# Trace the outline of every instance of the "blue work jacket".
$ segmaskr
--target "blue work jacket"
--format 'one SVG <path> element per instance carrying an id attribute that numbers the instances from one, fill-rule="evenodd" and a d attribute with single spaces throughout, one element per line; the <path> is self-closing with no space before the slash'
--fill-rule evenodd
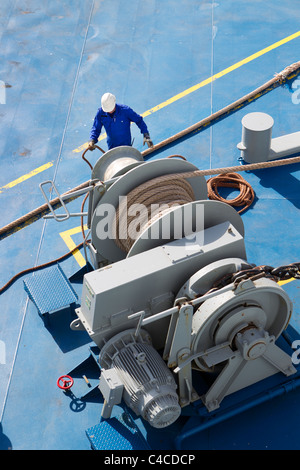
<path id="1" fill-rule="evenodd" d="M 115 147 L 122 146 L 131 146 L 131 140 L 130 123 L 134 121 L 140 129 L 142 134 L 148 133 L 147 127 L 142 117 L 126 105 L 120 104 L 116 104 L 115 112 L 111 114 L 104 112 L 100 107 L 98 110 L 94 120 L 90 135 L 90 139 L 97 142 L 103 125 L 107 135 L 107 144 L 109 150 Z"/>

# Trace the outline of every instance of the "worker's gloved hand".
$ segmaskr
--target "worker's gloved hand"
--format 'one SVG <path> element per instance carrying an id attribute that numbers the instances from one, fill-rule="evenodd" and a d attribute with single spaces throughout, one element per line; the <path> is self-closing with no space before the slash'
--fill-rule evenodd
<path id="1" fill-rule="evenodd" d="M 144 135 L 143 144 L 144 146 L 146 142 L 149 148 L 153 147 L 153 143 L 151 139 L 150 140 L 150 135 L 146 133 Z"/>
<path id="2" fill-rule="evenodd" d="M 92 140 L 88 143 L 88 149 L 92 151 L 96 149 L 95 148 L 96 141 Z"/>

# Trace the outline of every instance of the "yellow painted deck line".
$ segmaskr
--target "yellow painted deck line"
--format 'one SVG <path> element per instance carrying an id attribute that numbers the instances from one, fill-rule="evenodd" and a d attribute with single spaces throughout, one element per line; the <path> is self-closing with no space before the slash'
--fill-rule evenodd
<path id="1" fill-rule="evenodd" d="M 74 249 L 76 246 L 72 238 L 72 235 L 76 234 L 81 232 L 81 226 L 70 229 L 60 233 L 60 235 L 66 244 L 70 251 Z M 86 265 L 86 261 L 84 257 L 82 255 L 79 250 L 75 250 L 73 254 L 73 255 L 81 268 L 82 267 Z M 85 224 L 84 229 L 87 230 L 87 226 Z"/>
<path id="2" fill-rule="evenodd" d="M 263 55 L 300 36 L 300 31 L 299 31 L 253 54 L 220 72 L 217 73 L 197 84 L 189 88 L 143 113 L 142 116 L 145 117 L 175 102 L 193 92 L 209 84 L 215 80 L 222 77 L 231 72 Z M 11 188 L 19 184 L 37 174 L 42 172 L 52 166 L 54 162 L 49 162 L 43 165 L 0 188 L 0 194 L 3 190 Z M 87 147 L 88 143 L 85 143 L 72 151 L 78 153 L 84 151 Z M 99 137 L 98 141 L 103 141 L 106 137 L 106 132 Z"/>
<path id="3" fill-rule="evenodd" d="M 278 281 L 278 285 L 282 286 L 283 285 L 290 282 L 295 280 L 295 278 L 289 278 L 291 279 L 280 281 Z"/>
<path id="4" fill-rule="evenodd" d="M 189 94 L 209 84 L 215 80 L 222 77 L 231 72 L 246 64 L 271 51 L 293 40 L 300 36 L 300 31 L 299 31 L 255 53 L 225 69 L 217 73 L 197 84 L 189 88 L 167 100 L 141 114 L 143 118 L 144 117 L 148 116 L 188 95 Z M 72 151 L 78 153 L 83 151 L 88 147 L 88 142 L 85 143 Z M 97 141 L 100 141 L 106 138 L 106 134 L 102 134 Z"/>
<path id="5" fill-rule="evenodd" d="M 3 190 L 11 188 L 34 176 L 44 171 L 52 166 L 53 166 L 53 162 L 49 162 L 45 164 L 18 178 L 9 183 L 4 186 L 0 187 L 0 193 L 4 192 L 3 191 Z"/>
<path id="6" fill-rule="evenodd" d="M 88 142 L 86 142 L 77 148 L 73 150 L 73 152 L 78 153 L 80 153 L 84 151 L 88 146 Z M 98 142 L 99 142 L 103 140 L 107 137 L 107 135 L 106 133 L 99 135 Z"/>

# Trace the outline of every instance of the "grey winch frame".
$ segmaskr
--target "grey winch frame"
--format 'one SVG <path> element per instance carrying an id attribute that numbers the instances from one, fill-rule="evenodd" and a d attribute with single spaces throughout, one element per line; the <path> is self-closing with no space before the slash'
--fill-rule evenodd
<path id="1" fill-rule="evenodd" d="M 244 239 L 244 227 L 241 217 L 232 207 L 221 202 L 207 200 L 206 182 L 202 175 L 189 180 L 194 190 L 195 200 L 176 208 L 150 223 L 135 241 L 127 254 L 121 250 L 113 238 L 99 239 L 96 226 L 103 220 L 102 204 L 118 208 L 119 196 L 125 196 L 138 185 L 158 176 L 188 172 L 197 168 L 188 162 L 174 158 L 146 162 L 129 149 L 120 147 L 109 152 L 99 159 L 93 170 L 93 179 L 102 178 L 107 171 L 111 182 L 101 196 L 95 185 L 90 198 L 88 220 L 91 236 L 89 247 L 94 270 L 84 276 L 81 306 L 76 311 L 78 318 L 72 322 L 71 328 L 75 330 L 85 329 L 100 350 L 99 360 L 101 371 L 99 387 L 105 399 L 102 416 L 108 418 L 114 405 L 124 400 L 131 409 L 155 427 L 167 427 L 179 417 L 181 407 L 201 398 L 208 411 L 216 410 L 226 396 L 279 372 L 288 376 L 296 372 L 289 355 L 276 345 L 276 341 L 288 324 L 292 311 L 292 304 L 287 294 L 274 280 L 266 277 L 243 279 L 237 284 L 233 282 L 217 290 L 213 288 L 214 283 L 226 275 L 254 267 L 247 260 Z M 200 398 L 193 382 L 192 370 L 202 374 L 211 374 L 214 378 L 209 388 Z M 201 227 L 194 231 L 184 232 L 185 211 L 193 218 L 201 217 Z M 166 220 L 170 226 L 170 238 L 166 240 L 163 229 Z M 179 238 L 174 237 L 179 222 L 185 235 Z M 105 171 L 101 166 L 101 160 L 104 156 Z M 158 236 L 151 238 L 152 229 Z M 105 186 L 105 180 L 98 184 Z"/>

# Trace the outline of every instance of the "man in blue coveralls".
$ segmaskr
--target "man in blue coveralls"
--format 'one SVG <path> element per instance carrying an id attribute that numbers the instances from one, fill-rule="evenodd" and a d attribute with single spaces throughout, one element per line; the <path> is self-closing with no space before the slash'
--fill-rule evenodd
<path id="1" fill-rule="evenodd" d="M 148 147 L 152 147 L 153 145 L 146 125 L 142 117 L 126 105 L 116 103 L 116 99 L 114 95 L 110 93 L 105 93 L 101 99 L 101 106 L 98 110 L 94 120 L 90 135 L 90 140 L 88 147 L 90 150 L 94 150 L 103 125 L 107 135 L 107 144 L 109 150 L 119 146 L 131 146 L 131 140 L 130 123 L 134 122 L 139 128 L 144 137 L 143 144 L 147 143 Z"/>

